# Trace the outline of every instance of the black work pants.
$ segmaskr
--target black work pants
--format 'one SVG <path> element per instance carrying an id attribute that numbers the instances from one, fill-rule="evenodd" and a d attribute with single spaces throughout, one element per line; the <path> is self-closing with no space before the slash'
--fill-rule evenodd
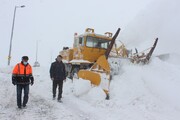
<path id="1" fill-rule="evenodd" d="M 22 91 L 24 88 L 24 93 L 23 102 L 23 106 L 25 106 L 27 104 L 29 96 L 29 84 L 17 84 L 17 106 L 20 107 L 21 107 L 22 103 L 21 100 L 22 102 Z"/>
<path id="2" fill-rule="evenodd" d="M 62 91 L 63 87 L 63 80 L 53 80 L 53 91 L 52 89 L 53 93 L 53 97 L 56 97 L 56 90 L 58 86 L 58 99 L 62 98 L 62 93 L 63 89 Z"/>

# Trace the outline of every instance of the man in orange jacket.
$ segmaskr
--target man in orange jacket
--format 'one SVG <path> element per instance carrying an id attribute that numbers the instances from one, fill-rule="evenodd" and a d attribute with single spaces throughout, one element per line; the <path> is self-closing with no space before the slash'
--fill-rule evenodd
<path id="1" fill-rule="evenodd" d="M 28 58 L 29 60 L 28 56 L 23 56 L 22 59 L 21 63 L 19 63 L 14 67 L 12 75 L 12 84 L 17 86 L 17 104 L 18 108 L 25 107 L 26 107 L 26 105 L 28 101 L 29 95 L 28 97 L 29 93 L 29 84 L 33 85 L 34 81 L 34 79 L 32 73 L 32 68 L 30 64 L 28 62 Z M 24 92 L 23 103 L 21 101 L 22 91 L 24 88 Z"/>

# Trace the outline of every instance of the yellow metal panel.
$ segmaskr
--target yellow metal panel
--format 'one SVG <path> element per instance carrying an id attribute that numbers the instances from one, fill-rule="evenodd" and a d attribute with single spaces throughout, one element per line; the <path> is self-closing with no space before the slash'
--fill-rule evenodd
<path id="1" fill-rule="evenodd" d="M 110 67 L 108 62 L 105 56 L 106 55 L 103 55 L 99 57 L 96 63 L 97 65 L 102 66 L 100 67 L 104 69 L 104 70 L 109 72 L 110 71 Z"/>
<path id="2" fill-rule="evenodd" d="M 97 38 L 99 38 L 111 41 L 112 39 L 112 37 L 108 37 L 103 35 L 93 34 L 89 34 L 85 37 L 89 36 Z"/>
<path id="3" fill-rule="evenodd" d="M 69 60 L 70 62 L 73 58 L 73 49 L 69 49 Z"/>
<path id="4" fill-rule="evenodd" d="M 97 60 L 100 56 L 105 54 L 105 49 L 92 48 L 84 47 L 84 49 L 82 53 L 83 55 L 83 59 L 85 60 L 89 60 L 87 61 L 93 62 L 97 61 Z"/>
<path id="5" fill-rule="evenodd" d="M 80 70 L 78 73 L 78 77 L 83 79 L 91 81 L 91 83 L 98 86 L 100 84 L 101 80 L 100 74 L 98 73 L 96 73 L 92 71 L 84 70 Z"/>
<path id="6" fill-rule="evenodd" d="M 63 60 L 71 61 L 73 58 L 73 49 L 66 49 L 68 50 L 64 50 L 60 52 L 60 56 L 61 54 L 63 58 Z"/>

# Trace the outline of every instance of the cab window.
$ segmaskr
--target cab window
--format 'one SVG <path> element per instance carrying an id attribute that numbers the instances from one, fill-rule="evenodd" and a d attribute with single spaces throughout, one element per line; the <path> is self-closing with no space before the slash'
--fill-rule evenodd
<path id="1" fill-rule="evenodd" d="M 79 44 L 82 46 L 84 46 L 84 37 L 79 37 Z"/>
<path id="2" fill-rule="evenodd" d="M 74 47 L 84 46 L 84 38 L 82 37 L 75 37 L 74 40 Z"/>
<path id="3" fill-rule="evenodd" d="M 91 36 L 87 36 L 86 46 L 88 47 L 99 48 L 107 49 L 109 45 L 109 43 L 110 41 L 104 39 L 92 37 Z"/>

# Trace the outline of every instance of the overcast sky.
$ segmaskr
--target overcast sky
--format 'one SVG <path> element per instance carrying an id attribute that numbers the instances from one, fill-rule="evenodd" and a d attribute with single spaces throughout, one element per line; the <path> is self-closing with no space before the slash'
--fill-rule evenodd
<path id="1" fill-rule="evenodd" d="M 0 46 L 1 50 L 0 55 L 0 66 L 7 66 L 7 55 L 8 57 L 10 39 L 13 17 L 14 7 L 20 5 L 25 5 L 25 8 L 18 8 L 16 12 L 16 16 L 14 32 L 13 40 L 12 53 L 11 65 L 14 65 L 21 60 L 22 55 L 28 55 L 30 58 L 29 62 L 32 64 L 35 62 L 36 42 L 37 40 L 39 43 L 38 61 L 43 65 L 49 65 L 51 61 L 54 61 L 54 59 L 62 48 L 64 46 L 72 46 L 73 42 L 73 36 L 74 32 L 83 33 L 86 28 L 89 27 L 94 28 L 96 33 L 102 33 L 109 31 L 114 33 L 118 27 L 124 29 L 129 22 L 143 9 L 153 0 L 88 0 L 90 1 L 84 0 L 0 0 Z"/>
<path id="2" fill-rule="evenodd" d="M 180 33 L 179 35 L 180 27 L 180 1 L 178 0 L 157 0 L 159 1 L 154 1 L 149 4 L 141 11 L 138 14 L 125 28 L 126 29 L 122 31 L 119 39 L 127 44 L 125 45 L 127 46 L 132 46 L 128 48 L 136 48 L 134 47 L 141 48 L 141 50 L 143 50 L 150 47 L 153 43 L 155 38 L 159 37 L 159 40 L 156 48 L 153 54 L 154 55 L 167 54 L 175 53 L 180 55 L 180 46 L 179 48 L 180 42 Z"/>

